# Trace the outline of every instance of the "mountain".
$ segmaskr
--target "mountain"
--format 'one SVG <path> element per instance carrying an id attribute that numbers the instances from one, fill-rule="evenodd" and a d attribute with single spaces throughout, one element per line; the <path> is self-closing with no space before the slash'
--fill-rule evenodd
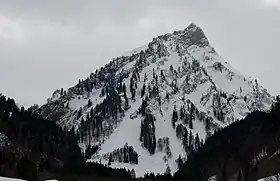
<path id="1" fill-rule="evenodd" d="M 56 90 L 46 104 L 36 110 L 41 116 L 53 120 L 62 127 L 69 130 L 73 128 L 79 137 L 79 144 L 89 161 L 100 162 L 115 167 L 123 167 L 135 170 L 136 176 L 142 176 L 147 172 L 161 173 L 166 172 L 175 172 L 182 163 L 186 161 L 188 156 L 200 148 L 203 144 L 215 131 L 225 127 L 230 124 L 245 117 L 249 113 L 256 110 L 263 111 L 268 111 L 274 101 L 274 97 L 254 79 L 244 76 L 229 65 L 216 51 L 210 44 L 201 28 L 192 23 L 186 29 L 163 35 L 157 37 L 147 44 L 124 54 L 114 59 L 90 75 L 85 79 L 79 80 L 78 84 L 66 90 L 62 89 Z"/>

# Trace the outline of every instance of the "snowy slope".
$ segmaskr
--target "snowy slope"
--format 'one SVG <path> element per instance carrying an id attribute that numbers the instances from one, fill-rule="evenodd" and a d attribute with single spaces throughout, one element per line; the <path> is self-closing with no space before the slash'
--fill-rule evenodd
<path id="1" fill-rule="evenodd" d="M 280 174 L 279 174 L 265 178 L 260 179 L 257 181 L 279 181 L 280 179 Z"/>
<path id="2" fill-rule="evenodd" d="M 256 80 L 249 77 L 245 77 L 233 68 L 217 54 L 215 50 L 209 43 L 202 30 L 194 24 L 190 24 L 186 29 L 154 38 L 151 42 L 124 54 L 90 75 L 87 79 L 79 81 L 77 85 L 65 91 L 55 91 L 52 97 L 38 111 L 41 115 L 54 120 L 60 125 L 69 129 L 73 128 L 81 139 L 80 146 L 85 151 L 88 145 L 100 147 L 90 160 L 108 164 L 110 152 L 114 158 L 110 166 L 115 167 L 123 167 L 135 170 L 137 176 L 142 176 L 147 172 L 164 173 L 168 166 L 174 173 L 178 168 L 176 161 L 180 155 L 185 160 L 190 150 L 196 149 L 195 143 L 191 149 L 184 144 L 184 138 L 192 132 L 193 137 L 199 136 L 198 140 L 204 140 L 212 134 L 214 130 L 222 128 L 235 121 L 243 118 L 250 112 L 255 110 L 268 111 L 274 99 Z M 155 151 L 149 151 L 140 137 L 145 120 L 149 115 L 153 116 L 155 121 L 149 123 L 151 133 L 157 141 Z M 114 151 L 121 148 L 126 149 L 125 145 L 132 146 L 138 157 L 138 164 L 123 163 L 123 156 L 119 159 L 115 158 L 124 151 Z M 170 140 L 164 143 L 164 150 L 158 143 L 160 138 Z M 148 102 L 144 114 L 140 111 L 144 101 Z M 180 118 L 172 124 L 175 109 Z M 151 135 L 150 142 L 154 144 L 154 140 Z M 132 94 L 135 90 L 135 98 Z M 152 147 L 149 141 L 148 147 Z"/>

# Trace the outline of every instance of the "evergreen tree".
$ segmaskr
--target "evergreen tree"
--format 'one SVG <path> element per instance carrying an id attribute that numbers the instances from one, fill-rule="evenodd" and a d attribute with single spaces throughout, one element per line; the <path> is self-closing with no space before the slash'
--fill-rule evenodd
<path id="1" fill-rule="evenodd" d="M 17 166 L 18 178 L 23 179 L 30 181 L 37 181 L 38 179 L 37 171 L 36 169 L 36 165 L 30 160 L 29 160 L 27 156 L 23 156 L 25 157 L 21 158 Z"/>
<path id="2" fill-rule="evenodd" d="M 242 172 L 240 168 L 239 170 L 237 180 L 238 181 L 242 181 L 243 180 L 242 176 Z"/>
<path id="3" fill-rule="evenodd" d="M 170 70 L 173 74 L 173 69 L 174 71 L 173 66 L 171 63 L 170 68 Z"/>
<path id="4" fill-rule="evenodd" d="M 151 86 L 149 82 L 148 87 L 148 92 L 150 96 L 151 94 Z"/>
<path id="5" fill-rule="evenodd" d="M 180 154 L 178 160 L 177 158 L 178 169 L 181 169 L 183 165 L 183 161 L 181 157 L 181 156 Z"/>
<path id="6" fill-rule="evenodd" d="M 144 82 L 148 81 L 147 80 L 147 73 L 145 72 L 144 78 Z"/>
<path id="7" fill-rule="evenodd" d="M 158 75 L 156 75 L 155 78 L 156 83 L 156 87 L 158 87 Z"/>
<path id="8" fill-rule="evenodd" d="M 129 100 L 128 100 L 126 92 L 124 92 L 125 105 L 125 109 L 127 109 L 129 106 Z"/>
<path id="9" fill-rule="evenodd" d="M 178 120 L 178 114 L 176 108 L 176 106 L 174 106 L 174 108 L 172 116 L 172 124 L 173 128 L 175 128 L 175 124 Z"/>
<path id="10" fill-rule="evenodd" d="M 148 149 L 151 155 L 155 153 L 156 144 L 155 129 L 154 123 L 155 119 L 152 114 L 147 114 L 144 119 L 141 123 L 140 140 L 141 141 L 143 142 L 144 147 Z"/>
<path id="11" fill-rule="evenodd" d="M 183 120 L 183 121 L 185 125 L 189 125 L 190 115 L 188 114 L 186 114 Z"/>
<path id="12" fill-rule="evenodd" d="M 108 165 L 111 165 L 112 163 L 113 161 L 114 163 L 112 153 L 110 153 L 109 156 L 109 160 Z"/>
<path id="13" fill-rule="evenodd" d="M 146 115 L 146 109 L 148 105 L 147 98 L 145 99 L 143 99 L 142 102 L 140 109 L 140 112 L 143 116 Z"/>
<path id="14" fill-rule="evenodd" d="M 200 139 L 198 134 L 197 132 L 195 139 L 195 150 L 198 150 L 200 147 Z"/>
<path id="15" fill-rule="evenodd" d="M 132 100 L 135 100 L 135 96 L 136 92 L 135 87 L 135 78 L 132 78 L 135 76 L 132 76 L 130 80 L 130 91 L 132 96 Z M 133 72 L 134 74 L 132 75 L 135 75 L 135 72 Z"/>
<path id="16" fill-rule="evenodd" d="M 166 80 L 165 77 L 163 70 L 161 70 L 161 78 L 162 82 Z"/>
<path id="17" fill-rule="evenodd" d="M 166 94 L 165 99 L 169 102 L 170 97 L 168 92 L 166 90 Z"/>
<path id="18" fill-rule="evenodd" d="M 156 149 L 156 143 L 155 130 L 153 130 L 153 136 L 152 143 L 151 154 L 154 154 Z M 154 129 L 154 128 L 153 127 L 153 129 Z"/>
<path id="19" fill-rule="evenodd" d="M 178 126 L 177 124 L 176 130 L 176 134 L 177 138 L 181 139 L 182 133 L 182 126 L 180 123 Z"/>
<path id="20" fill-rule="evenodd" d="M 135 170 L 133 168 L 131 171 L 131 178 L 134 179 L 136 178 Z"/>
<path id="21" fill-rule="evenodd" d="M 124 151 L 123 150 L 124 156 L 123 154 L 124 159 L 124 163 L 128 163 L 129 161 L 129 153 L 128 144 L 126 143 L 123 149 Z"/>
<path id="22" fill-rule="evenodd" d="M 127 84 L 123 83 L 122 90 L 122 92 L 126 94 L 126 85 Z"/>
<path id="23" fill-rule="evenodd" d="M 187 129 L 185 129 L 184 134 L 183 141 L 183 145 L 185 149 L 185 151 L 187 151 L 189 147 L 189 135 Z"/>
<path id="24" fill-rule="evenodd" d="M 189 150 L 192 152 L 194 149 L 194 144 L 193 146 L 194 142 L 194 138 L 192 133 L 190 130 L 189 137 L 189 142 L 188 147 L 189 145 Z"/>
<path id="25" fill-rule="evenodd" d="M 184 106 L 181 106 L 180 111 L 180 119 L 183 120 L 184 120 L 185 114 Z"/>
<path id="26" fill-rule="evenodd" d="M 90 115 L 89 113 L 90 117 L 91 117 L 95 116 L 93 115 L 94 113 L 93 108 L 90 109 Z"/>
<path id="27" fill-rule="evenodd" d="M 165 170 L 165 175 L 169 177 L 173 177 L 171 175 L 171 170 L 169 166 L 167 164 L 166 172 Z"/>
<path id="28" fill-rule="evenodd" d="M 86 148 L 85 152 L 85 156 L 86 160 L 90 159 L 91 157 L 91 148 L 89 144 Z"/>
<path id="29" fill-rule="evenodd" d="M 210 121 L 208 117 L 205 122 L 205 128 L 207 132 L 210 130 Z"/>
<path id="30" fill-rule="evenodd" d="M 81 135 L 80 134 L 81 138 L 81 141 L 83 144 L 84 140 L 84 132 L 85 126 L 85 122 L 82 116 L 80 127 Z"/>
<path id="31" fill-rule="evenodd" d="M 145 95 L 146 87 L 145 83 L 144 82 L 141 92 L 141 98 Z"/>
<path id="32" fill-rule="evenodd" d="M 87 107 L 88 105 L 88 108 L 92 106 L 92 102 L 89 98 L 88 102 Z"/>
<path id="33" fill-rule="evenodd" d="M 136 72 L 137 80 L 140 81 L 140 74 L 137 68 L 136 67 Z"/>
<path id="34" fill-rule="evenodd" d="M 193 129 L 193 120 L 191 118 L 189 121 L 189 128 L 192 129 Z"/>
<path id="35" fill-rule="evenodd" d="M 82 115 L 82 108 L 80 108 L 77 114 L 77 119 L 79 119 Z"/>

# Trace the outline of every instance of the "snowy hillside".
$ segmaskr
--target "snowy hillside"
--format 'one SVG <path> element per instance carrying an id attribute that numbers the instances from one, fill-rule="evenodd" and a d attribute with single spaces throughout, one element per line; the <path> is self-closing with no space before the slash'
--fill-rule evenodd
<path id="1" fill-rule="evenodd" d="M 43 116 L 55 120 L 63 127 L 74 130 L 80 138 L 80 145 L 89 161 L 96 161 L 116 167 L 124 167 L 135 170 L 136 176 L 142 176 L 147 172 L 161 173 L 168 171 L 175 172 L 190 152 L 194 151 L 199 148 L 206 138 L 213 133 L 215 129 L 220 129 L 235 121 L 243 118 L 250 112 L 256 110 L 268 111 L 274 99 L 256 80 L 243 76 L 222 59 L 208 41 L 202 30 L 194 24 L 190 24 L 186 29 L 157 37 L 147 44 L 111 61 L 105 66 L 97 70 L 84 80 L 80 80 L 77 85 L 67 90 L 56 90 L 51 99 L 37 111 Z"/>

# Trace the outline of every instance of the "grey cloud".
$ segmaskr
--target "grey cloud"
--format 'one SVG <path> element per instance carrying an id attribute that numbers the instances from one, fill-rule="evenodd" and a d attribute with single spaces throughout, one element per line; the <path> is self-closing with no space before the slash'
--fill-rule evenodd
<path id="1" fill-rule="evenodd" d="M 242 73 L 258 78 L 273 94 L 280 93 L 280 87 L 275 84 L 280 73 L 277 69 L 280 64 L 278 60 L 278 47 L 280 27 L 280 9 L 272 6 L 266 6 L 259 0 L 215 0 L 211 1 L 201 0 L 179 0 L 175 1 L 163 0 L 146 0 L 140 1 L 122 0 L 118 1 L 112 0 L 103 1 L 69 0 L 51 0 L 47 1 L 39 0 L 14 0 L 8 1 L 0 0 L 0 92 L 14 97 L 26 105 L 37 103 L 42 104 L 51 94 L 55 89 L 63 87 L 67 88 L 75 84 L 80 78 L 84 78 L 90 73 L 113 58 L 120 55 L 125 51 L 135 48 L 150 41 L 155 36 L 176 30 L 183 29 L 192 21 L 202 27 L 211 43 L 226 60 Z"/>

